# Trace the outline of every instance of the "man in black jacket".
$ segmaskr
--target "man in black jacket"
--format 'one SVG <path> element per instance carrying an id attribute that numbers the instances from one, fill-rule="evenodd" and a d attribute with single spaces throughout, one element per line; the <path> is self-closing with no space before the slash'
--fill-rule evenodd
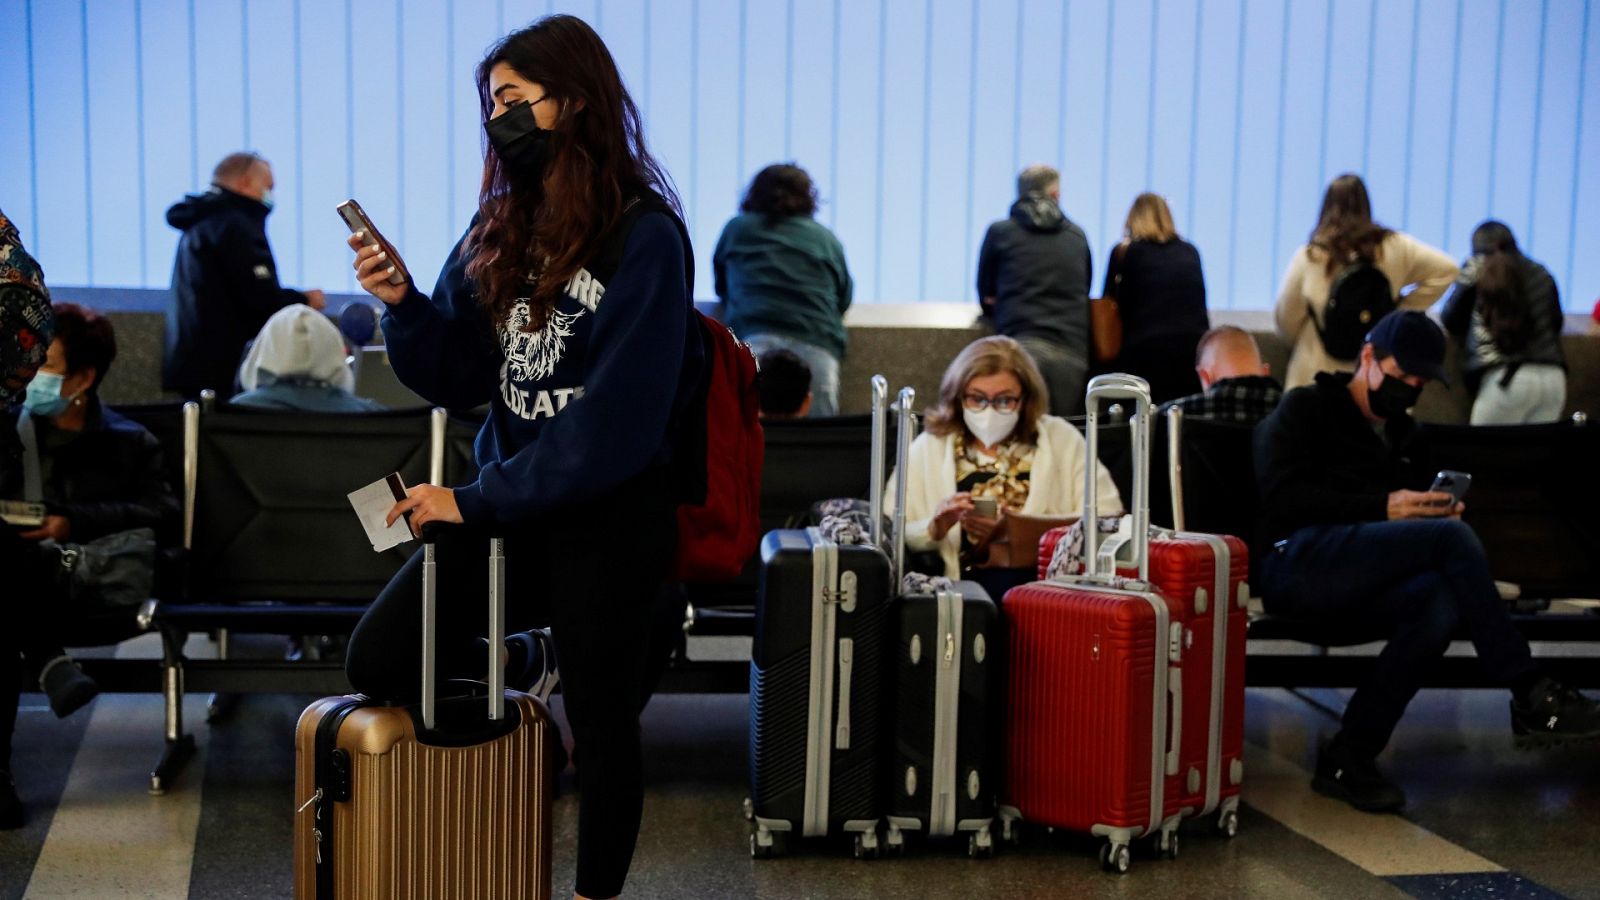
<path id="1" fill-rule="evenodd" d="M 997 333 L 1017 339 L 1038 364 L 1051 394 L 1051 413 L 1063 416 L 1082 413 L 1088 361 L 1089 310 L 1088 299 L 1092 274 L 1092 262 L 1086 234 L 1060 210 L 1060 177 L 1054 168 L 1034 164 L 1018 175 L 1018 199 L 1013 205 L 1008 219 L 992 223 L 985 236 L 978 259 L 977 287 L 983 314 L 991 318 Z"/>
<path id="2" fill-rule="evenodd" d="M 1255 461 L 1261 496 L 1261 523 L 1254 557 L 1260 561 L 1258 580 L 1267 610 L 1276 615 L 1330 623 L 1365 622 L 1387 640 L 1371 679 L 1352 695 L 1339 732 L 1320 752 L 1313 788 L 1367 811 L 1391 811 L 1404 806 L 1404 793 L 1378 771 L 1374 762 L 1419 686 L 1422 675 L 1443 654 L 1458 626 L 1466 631 L 1486 672 L 1512 689 L 1511 726 L 1520 740 L 1537 744 L 1600 736 L 1600 712 L 1594 702 L 1546 676 L 1532 659 L 1527 642 L 1514 627 L 1491 579 L 1483 546 L 1460 517 L 1464 508 L 1447 493 L 1411 489 L 1429 484 L 1426 473 L 1414 470 L 1405 450 L 1415 424 L 1408 414 L 1427 380 L 1444 380 L 1444 333 L 1420 312 L 1399 310 L 1383 318 L 1368 335 L 1354 374 L 1319 373 L 1315 384 L 1290 391 L 1255 433 Z"/>
<path id="3" fill-rule="evenodd" d="M 289 304 L 304 303 L 320 310 L 326 305 L 321 290 L 301 292 L 280 285 L 264 222 L 272 207 L 273 173 L 269 163 L 254 153 L 233 153 L 215 167 L 211 190 L 187 197 L 167 210 L 168 223 L 181 231 L 172 280 L 173 305 L 168 314 L 163 379 L 165 389 L 193 398 L 206 388 L 231 397 L 243 350 L 274 312 Z"/>

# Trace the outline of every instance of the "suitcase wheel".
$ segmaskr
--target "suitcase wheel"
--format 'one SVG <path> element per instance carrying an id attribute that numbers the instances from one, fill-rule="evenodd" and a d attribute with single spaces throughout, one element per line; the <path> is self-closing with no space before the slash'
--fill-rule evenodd
<path id="1" fill-rule="evenodd" d="M 905 841 L 904 834 L 898 826 L 890 825 L 886 832 L 884 840 L 884 854 L 889 856 L 902 857 L 905 852 Z"/>
<path id="2" fill-rule="evenodd" d="M 753 801 L 747 796 L 743 801 L 743 816 L 747 822 L 753 822 L 754 818 Z"/>
<path id="3" fill-rule="evenodd" d="M 1179 855 L 1179 834 L 1175 831 L 1161 833 L 1156 840 L 1157 848 L 1160 854 L 1167 859 L 1177 859 Z"/>
<path id="4" fill-rule="evenodd" d="M 968 848 L 968 856 L 975 859 L 989 859 L 993 857 L 995 849 L 990 830 L 986 827 L 973 832 L 969 837 Z"/>
<path id="5" fill-rule="evenodd" d="M 878 858 L 881 854 L 882 849 L 874 831 L 856 833 L 854 838 L 853 855 L 857 860 L 870 860 Z"/>
<path id="6" fill-rule="evenodd" d="M 750 835 L 750 851 L 752 859 L 769 859 L 782 854 L 782 848 L 779 843 L 780 836 L 764 826 L 756 825 L 751 828 Z"/>
<path id="7" fill-rule="evenodd" d="M 1218 822 L 1218 828 L 1221 834 L 1227 838 L 1232 838 L 1236 836 L 1238 831 L 1238 815 L 1236 810 L 1229 809 L 1219 815 Z"/>
<path id="8" fill-rule="evenodd" d="M 1102 868 L 1109 872 L 1120 874 L 1125 874 L 1131 869 L 1131 852 L 1129 844 L 1109 841 L 1101 847 L 1099 857 Z"/>

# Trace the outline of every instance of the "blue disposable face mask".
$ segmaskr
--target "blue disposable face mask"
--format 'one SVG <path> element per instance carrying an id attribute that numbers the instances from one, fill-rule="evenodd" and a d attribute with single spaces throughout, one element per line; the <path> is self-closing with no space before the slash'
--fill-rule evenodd
<path id="1" fill-rule="evenodd" d="M 32 415 L 45 418 L 55 418 L 64 412 L 75 397 L 62 397 L 61 390 L 64 380 L 62 375 L 40 371 L 36 374 L 32 381 L 28 384 L 23 406 Z"/>
<path id="2" fill-rule="evenodd" d="M 270 188 L 265 190 L 259 200 L 269 211 L 273 208 L 275 203 L 273 191 Z"/>

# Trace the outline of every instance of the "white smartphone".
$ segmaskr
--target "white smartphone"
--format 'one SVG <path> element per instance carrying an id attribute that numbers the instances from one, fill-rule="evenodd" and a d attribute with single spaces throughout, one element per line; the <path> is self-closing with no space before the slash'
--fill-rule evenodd
<path id="1" fill-rule="evenodd" d="M 1452 505 L 1461 503 L 1471 483 L 1472 476 L 1468 473 L 1451 470 L 1441 470 L 1437 474 L 1430 491 L 1448 493 L 1452 496 Z"/>

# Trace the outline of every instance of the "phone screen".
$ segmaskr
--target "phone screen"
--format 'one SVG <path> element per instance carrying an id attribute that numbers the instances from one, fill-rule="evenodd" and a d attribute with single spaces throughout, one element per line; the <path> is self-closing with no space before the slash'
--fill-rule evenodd
<path id="1" fill-rule="evenodd" d="M 998 517 L 998 504 L 996 498 L 976 498 L 974 501 L 974 513 L 980 517 L 993 519 Z"/>

